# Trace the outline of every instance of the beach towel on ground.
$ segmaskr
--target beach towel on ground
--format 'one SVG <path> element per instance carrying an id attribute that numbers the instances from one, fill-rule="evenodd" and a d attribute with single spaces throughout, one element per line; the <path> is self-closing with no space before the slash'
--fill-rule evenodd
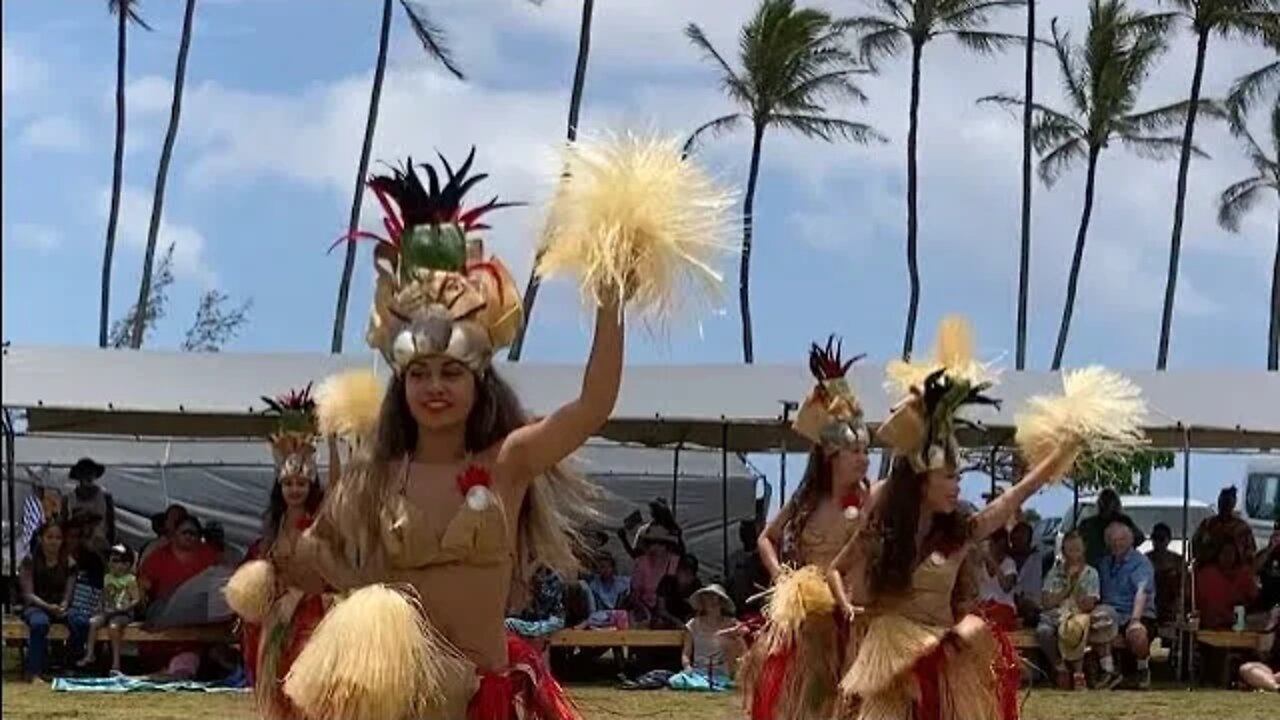
<path id="1" fill-rule="evenodd" d="M 170 681 L 153 681 L 142 678 L 133 678 L 124 676 L 101 678 L 56 678 L 51 685 L 54 692 L 101 693 L 163 692 L 248 693 L 247 688 L 231 686 L 224 682 Z"/>

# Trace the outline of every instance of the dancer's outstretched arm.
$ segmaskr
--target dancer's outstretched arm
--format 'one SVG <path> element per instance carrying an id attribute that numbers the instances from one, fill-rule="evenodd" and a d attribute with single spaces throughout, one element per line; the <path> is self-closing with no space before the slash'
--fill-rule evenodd
<path id="1" fill-rule="evenodd" d="M 614 409 L 620 387 L 623 353 L 623 329 L 619 304 L 615 301 L 600 305 L 596 315 L 593 344 L 587 363 L 580 395 L 546 417 L 519 429 L 509 435 L 499 451 L 498 463 L 505 477 L 527 482 L 550 469 L 580 447 L 605 424 Z"/>
<path id="2" fill-rule="evenodd" d="M 971 539 L 976 541 L 987 537 L 1000 528 L 1004 527 L 1026 500 L 1048 483 L 1054 480 L 1071 465 L 1067 461 L 1080 450 L 1075 444 L 1063 444 L 1029 472 L 1016 484 L 974 515 L 971 520 Z"/>

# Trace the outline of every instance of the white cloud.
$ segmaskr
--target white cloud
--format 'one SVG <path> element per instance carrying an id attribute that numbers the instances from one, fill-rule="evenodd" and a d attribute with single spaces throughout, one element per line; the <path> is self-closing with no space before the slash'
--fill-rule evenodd
<path id="1" fill-rule="evenodd" d="M 21 223 L 13 226 L 7 234 L 10 238 L 21 245 L 31 248 L 43 254 L 48 254 L 58 249 L 63 243 L 62 235 L 57 229 L 49 226 L 27 223 Z"/>
<path id="2" fill-rule="evenodd" d="M 157 241 L 157 259 L 170 244 L 174 245 L 174 274 L 193 279 L 207 287 L 217 285 L 217 276 L 207 263 L 205 256 L 206 240 L 202 233 L 193 226 L 172 222 L 166 214 L 162 215 Z M 138 188 L 127 186 L 122 188 L 117 239 L 121 246 L 140 253 L 145 250 L 152 206 L 152 195 Z M 101 218 L 105 219 L 109 208 L 110 194 L 106 188 L 98 193 L 96 205 L 99 209 Z"/>
<path id="3" fill-rule="evenodd" d="M 84 130 L 75 119 L 67 115 L 58 114 L 46 116 L 35 119 L 25 127 L 19 140 L 23 144 L 34 149 L 56 152 L 75 152 L 85 148 L 86 142 Z"/>

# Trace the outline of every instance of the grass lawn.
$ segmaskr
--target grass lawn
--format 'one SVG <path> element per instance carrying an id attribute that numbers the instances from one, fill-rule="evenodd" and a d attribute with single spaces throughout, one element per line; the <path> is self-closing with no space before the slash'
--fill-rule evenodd
<path id="1" fill-rule="evenodd" d="M 1273 720 L 1280 716 L 1280 697 L 1231 691 L 1199 691 L 1173 690 L 1142 693 L 1066 693 L 1037 689 L 1024 705 L 1023 720 L 1202 720 L 1209 717 L 1227 720 Z M 51 692 L 47 687 L 4 682 L 2 716 L 8 720 L 190 720 L 194 718 L 217 718 L 221 720 L 255 720 L 252 703 L 247 696 L 184 694 L 162 695 L 76 695 Z M 573 694 L 587 720 L 644 720 L 668 718 L 683 720 L 737 720 L 743 716 L 737 696 L 686 695 L 662 691 L 628 693 L 605 688 L 574 688 Z"/>

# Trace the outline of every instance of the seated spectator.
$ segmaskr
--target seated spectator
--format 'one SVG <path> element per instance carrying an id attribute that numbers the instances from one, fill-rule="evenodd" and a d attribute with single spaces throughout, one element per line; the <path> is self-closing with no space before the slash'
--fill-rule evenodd
<path id="1" fill-rule="evenodd" d="M 1043 608 L 1037 627 L 1037 637 L 1041 649 L 1056 673 L 1057 684 L 1060 689 L 1085 690 L 1086 683 L 1082 662 L 1094 624 L 1092 615 L 1100 598 L 1100 585 L 1097 570 L 1085 562 L 1083 541 L 1078 533 L 1070 532 L 1062 541 L 1062 557 L 1051 569 L 1045 581 L 1041 595 Z M 1114 637 L 1114 630 L 1107 634 L 1106 641 Z"/>
<path id="2" fill-rule="evenodd" d="M 673 690 L 723 691 L 732 689 L 737 662 L 745 650 L 745 644 L 738 630 L 739 625 L 734 619 L 735 609 L 732 601 L 720 585 L 712 584 L 695 591 L 691 597 L 696 615 L 684 624 L 685 637 L 682 652 L 682 671 L 669 678 L 668 685 Z"/>
<path id="3" fill-rule="evenodd" d="M 1182 596 L 1184 561 L 1182 556 L 1169 550 L 1172 534 L 1170 528 L 1164 523 L 1157 523 L 1152 530 L 1153 549 L 1146 554 L 1152 564 L 1155 574 L 1155 596 L 1157 604 L 1157 621 L 1162 625 L 1176 622 Z"/>
<path id="4" fill-rule="evenodd" d="M 1274 525 L 1269 541 L 1268 546 L 1258 553 L 1255 558 L 1254 567 L 1260 583 L 1260 590 L 1254 610 L 1265 612 L 1280 606 L 1280 519 Z"/>
<path id="5" fill-rule="evenodd" d="M 48 635 L 51 624 L 62 623 L 68 626 L 70 637 L 67 650 L 77 654 L 82 652 L 88 629 L 87 619 L 68 614 L 75 586 L 75 568 L 64 552 L 64 534 L 61 522 L 51 521 L 44 524 L 34 536 L 28 557 L 21 562 L 19 582 L 24 608 L 21 616 L 29 631 L 29 635 L 24 678 L 29 681 L 39 681 L 41 675 L 47 671 Z"/>
<path id="6" fill-rule="evenodd" d="M 540 566 L 534 573 L 530 585 L 530 597 L 527 606 L 517 614 L 506 618 L 505 623 L 506 629 L 543 647 L 551 635 L 565 627 L 564 587 L 561 575 L 546 566 Z"/>
<path id="7" fill-rule="evenodd" d="M 650 626 L 654 629 L 680 629 L 693 617 L 694 611 L 690 600 L 694 593 L 703 587 L 698 577 L 699 565 L 695 556 L 685 555 L 678 560 L 676 573 L 661 579 L 657 594 L 657 608 Z"/>
<path id="8" fill-rule="evenodd" d="M 1239 670 L 1242 683 L 1247 687 L 1257 690 L 1273 692 L 1280 692 L 1280 671 L 1261 662 L 1250 662 L 1242 665 Z M 1280 668 L 1280 662 L 1274 666 Z"/>
<path id="9" fill-rule="evenodd" d="M 1243 561 L 1253 557 L 1257 551 L 1251 528 L 1248 523 L 1235 514 L 1238 492 L 1236 487 L 1230 486 L 1220 491 L 1217 504 L 1218 513 L 1202 521 L 1192 538 L 1192 556 L 1198 566 L 1213 563 L 1219 556 L 1218 549 L 1221 545 L 1229 543 L 1236 545 L 1236 559 Z"/>
<path id="10" fill-rule="evenodd" d="M 23 512 L 22 528 L 19 538 L 19 561 L 27 558 L 40 529 L 48 522 L 62 520 L 63 498 L 59 491 L 44 484 L 46 476 L 29 471 L 36 482 L 24 503 Z"/>
<path id="11" fill-rule="evenodd" d="M 1111 553 L 1102 559 L 1099 568 L 1101 604 L 1099 609 L 1102 621 L 1109 621 L 1112 631 L 1107 639 L 1105 633 L 1099 633 L 1099 637 L 1091 638 L 1104 674 L 1099 682 L 1100 688 L 1114 689 L 1123 679 L 1116 669 L 1112 655 L 1111 640 L 1122 628 L 1126 647 L 1133 653 L 1137 663 L 1137 676 L 1132 684 L 1134 689 L 1148 689 L 1150 685 L 1149 657 L 1151 640 L 1155 635 L 1156 602 L 1154 596 L 1154 570 L 1149 559 L 1134 549 L 1134 536 L 1127 524 L 1121 520 L 1115 520 L 1107 527 L 1106 534 Z"/>
<path id="12" fill-rule="evenodd" d="M 1197 566 L 1195 592 L 1201 627 L 1205 629 L 1231 629 L 1235 623 L 1235 608 L 1239 606 L 1248 607 L 1255 601 L 1258 591 L 1256 577 L 1251 566 L 1241 562 L 1237 554 L 1237 545 L 1231 541 L 1217 545 L 1218 554 L 1214 563 Z"/>
<path id="13" fill-rule="evenodd" d="M 1018 568 L 1018 579 L 1014 591 L 1014 598 L 1019 617 L 1030 627 L 1035 627 L 1041 608 L 1041 595 L 1044 583 L 1044 554 L 1034 542 L 1034 529 L 1028 522 L 1018 522 L 1010 532 L 1010 548 L 1009 553 Z"/>
<path id="14" fill-rule="evenodd" d="M 1144 533 L 1123 510 L 1119 496 L 1113 489 L 1107 488 L 1099 493 L 1096 500 L 1097 514 L 1082 520 L 1077 528 L 1085 542 L 1086 560 L 1090 565 L 1099 568 L 1101 560 L 1110 553 L 1106 533 L 1108 527 L 1115 522 L 1120 522 L 1128 527 L 1133 538 L 1133 547 L 1139 547 L 1145 540 Z"/>
<path id="15" fill-rule="evenodd" d="M 629 626 L 629 619 L 625 609 L 625 605 L 631 582 L 630 577 L 616 575 L 616 561 L 613 556 L 607 553 L 602 553 L 596 558 L 595 572 L 586 583 L 589 596 L 589 615 L 583 626 L 591 628 L 624 628 Z"/>
<path id="16" fill-rule="evenodd" d="M 658 606 L 658 589 L 660 583 L 665 577 L 675 574 L 679 556 L 676 552 L 679 545 L 675 536 L 660 526 L 650 526 L 641 533 L 638 544 L 644 553 L 634 561 L 631 578 L 630 603 L 633 614 L 633 624 L 647 624 L 651 622 Z"/>
<path id="17" fill-rule="evenodd" d="M 116 529 L 115 504 L 111 495 L 101 488 L 98 482 L 105 472 L 104 466 L 87 457 L 79 459 L 70 469 L 68 478 L 76 484 L 67 496 L 67 510 L 72 516 L 83 511 L 96 520 L 85 527 L 84 542 L 87 548 L 105 559 L 109 547 L 115 543 Z"/>
<path id="18" fill-rule="evenodd" d="M 745 614 L 759 614 L 763 600 L 759 596 L 770 584 L 767 572 L 761 560 L 757 540 L 759 531 L 755 520 L 742 520 L 738 526 L 738 531 L 741 548 L 732 554 L 729 561 L 728 592 L 736 607 Z"/>
<path id="19" fill-rule="evenodd" d="M 156 537 L 143 545 L 138 560 L 139 568 L 146 561 L 151 553 L 169 544 L 177 530 L 179 523 L 187 518 L 189 514 L 185 507 L 179 504 L 172 504 L 164 511 L 151 516 L 151 527 Z"/>
<path id="20" fill-rule="evenodd" d="M 1015 561 L 1008 555 L 1008 533 L 1002 528 L 991 535 L 983 544 L 982 557 L 983 563 L 979 570 L 979 611 L 988 621 L 1005 630 L 1014 630 L 1018 625 L 1016 608 L 1013 592 L 1018 580 L 1018 571 Z"/>
<path id="21" fill-rule="evenodd" d="M 200 524 L 195 518 L 187 516 L 179 522 L 171 540 L 153 551 L 139 566 L 139 581 L 147 603 L 145 613 L 148 626 L 171 627 L 210 622 L 210 593 L 219 593 L 230 573 L 230 569 L 222 568 L 227 577 L 214 580 L 206 572 L 218 565 L 219 557 L 215 550 L 202 542 Z M 152 662 L 167 659 L 167 668 L 161 675 L 168 679 L 191 680 L 197 673 L 203 646 L 196 644 L 178 644 L 152 649 L 144 653 Z"/>
<path id="22" fill-rule="evenodd" d="M 217 564 L 232 567 L 240 565 L 241 559 L 237 553 L 226 544 L 225 537 L 225 530 L 220 522 L 209 522 L 203 529 L 202 540 L 220 556 Z"/>
<path id="23" fill-rule="evenodd" d="M 682 555 L 686 552 L 683 537 L 683 531 L 677 523 L 665 499 L 657 498 L 648 504 L 651 521 L 640 526 L 637 537 L 643 538 L 650 528 L 659 528 L 663 530 L 675 539 L 677 555 Z M 628 534 L 628 528 L 624 527 L 618 531 L 618 536 L 625 550 L 631 558 L 636 559 L 644 554 L 643 543 L 639 542 L 633 544 Z M 634 518 L 639 519 L 638 512 L 633 514 Z"/>
<path id="24" fill-rule="evenodd" d="M 108 627 L 112 652 L 111 673 L 119 674 L 124 629 L 133 619 L 134 613 L 140 606 L 142 597 L 132 565 L 132 553 L 124 545 L 116 545 L 110 551 L 104 582 L 104 590 L 99 608 L 90 621 L 87 645 L 85 655 L 78 664 L 81 668 L 89 666 L 95 662 L 96 636 L 99 628 Z"/>

